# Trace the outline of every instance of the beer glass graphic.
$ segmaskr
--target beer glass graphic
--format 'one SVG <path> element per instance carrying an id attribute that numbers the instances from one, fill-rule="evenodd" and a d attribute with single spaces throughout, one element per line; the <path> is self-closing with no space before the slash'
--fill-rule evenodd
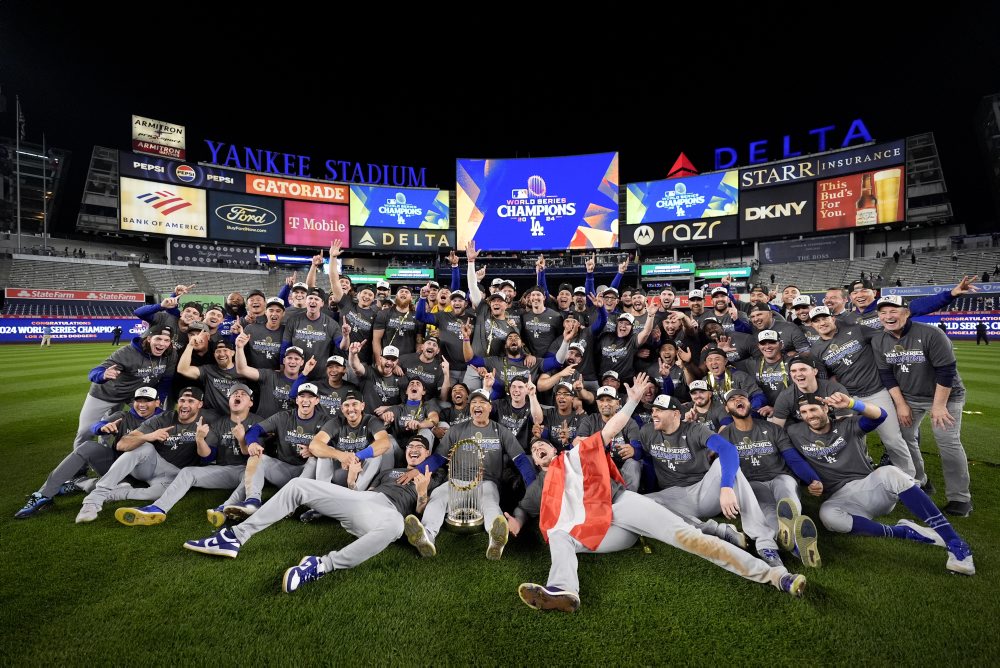
<path id="1" fill-rule="evenodd" d="M 875 172 L 874 176 L 877 204 L 878 224 L 898 222 L 897 216 L 901 176 L 901 168 L 892 168 Z"/>

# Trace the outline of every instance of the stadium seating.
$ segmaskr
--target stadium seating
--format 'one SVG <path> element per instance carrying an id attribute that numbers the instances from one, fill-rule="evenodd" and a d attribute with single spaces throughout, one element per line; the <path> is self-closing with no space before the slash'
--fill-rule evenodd
<path id="1" fill-rule="evenodd" d="M 220 270 L 192 269 L 163 265 L 142 265 L 142 272 L 156 295 L 169 295 L 177 285 L 197 283 L 195 292 L 202 293 L 223 294 L 235 291 L 245 294 L 254 289 L 265 290 L 268 272 L 245 270 Z"/>
<path id="2" fill-rule="evenodd" d="M 74 290 L 87 290 L 96 289 L 135 292 L 143 291 L 136 281 L 129 269 L 127 263 L 119 262 L 57 258 L 47 258 L 19 255 L 14 255 L 10 276 L 5 285 L 11 287 L 40 288 Z"/>
<path id="3" fill-rule="evenodd" d="M 130 317 L 140 304 L 132 302 L 100 302 L 78 301 L 38 300 L 18 300 L 12 299 L 7 301 L 3 308 L 2 315 L 9 316 L 45 316 L 68 317 Z"/>
<path id="4" fill-rule="evenodd" d="M 973 275 L 980 277 L 985 270 L 992 275 L 995 266 L 1000 263 L 1000 249 L 991 248 L 957 252 L 954 260 L 952 251 L 916 254 L 917 262 L 913 265 L 909 255 L 901 257 L 899 264 L 893 273 L 890 283 L 894 284 L 897 278 L 901 280 L 903 285 L 949 284 L 956 283 L 965 275 Z"/>

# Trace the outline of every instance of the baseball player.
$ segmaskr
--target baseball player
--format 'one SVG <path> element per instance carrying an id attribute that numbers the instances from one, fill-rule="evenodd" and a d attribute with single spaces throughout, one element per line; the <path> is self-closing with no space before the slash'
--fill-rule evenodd
<path id="1" fill-rule="evenodd" d="M 623 381 L 630 380 L 634 375 L 636 352 L 644 344 L 651 334 L 655 319 L 646 317 L 642 329 L 637 332 L 633 330 L 637 318 L 630 313 L 623 313 L 617 316 L 615 332 L 602 334 L 596 346 L 600 356 L 598 361 L 601 374 L 610 370 L 616 371 Z"/>
<path id="2" fill-rule="evenodd" d="M 799 557 L 805 565 L 819 568 L 821 561 L 817 545 L 818 533 L 812 518 L 802 515 L 797 482 L 791 475 L 792 471 L 807 485 L 820 478 L 792 446 L 784 429 L 764 420 L 751 417 L 749 400 L 744 390 L 732 389 L 726 395 L 726 407 L 734 422 L 723 428 L 719 434 L 737 447 L 740 459 L 740 469 L 748 481 L 765 516 L 765 520 L 776 536 L 781 547 Z"/>
<path id="3" fill-rule="evenodd" d="M 935 312 L 944 308 L 952 301 L 961 296 L 979 291 L 973 284 L 977 277 L 973 275 L 964 277 L 950 292 L 943 292 L 930 296 L 914 298 L 909 303 L 910 316 L 915 317 Z M 867 280 L 857 280 L 850 284 L 851 300 L 857 310 L 858 316 L 857 322 L 867 327 L 878 329 L 882 327 L 878 316 L 876 300 L 878 295 L 872 283 Z"/>
<path id="4" fill-rule="evenodd" d="M 567 382 L 560 382 L 556 387 L 554 394 L 555 407 L 548 407 L 543 409 L 544 417 L 540 436 L 556 446 L 560 450 L 565 449 L 573 444 L 581 421 L 586 417 L 575 410 L 573 405 L 576 394 L 573 385 Z"/>
<path id="5" fill-rule="evenodd" d="M 553 342 L 563 334 L 563 316 L 554 310 L 546 307 L 544 289 L 540 286 L 532 286 L 526 294 L 530 310 L 523 314 L 521 336 L 528 351 L 535 356 L 540 358 L 548 353 Z"/>
<path id="6" fill-rule="evenodd" d="M 399 349 L 401 357 L 414 353 L 417 349 L 417 337 L 424 335 L 425 326 L 415 318 L 411 291 L 405 287 L 400 287 L 396 293 L 394 305 L 388 309 L 380 311 L 375 317 L 372 332 L 374 353 L 379 356 L 384 345 L 391 345 Z"/>
<path id="7" fill-rule="evenodd" d="M 546 585 L 523 583 L 518 590 L 520 599 L 531 608 L 572 612 L 580 607 L 576 553 L 604 553 L 623 550 L 634 544 L 637 536 L 651 537 L 705 559 L 729 571 L 756 582 L 768 583 L 796 597 L 803 596 L 806 585 L 805 576 L 791 574 L 782 566 L 773 567 L 721 539 L 703 534 L 669 510 L 642 496 L 624 489 L 623 481 L 605 452 L 605 443 L 631 420 L 631 414 L 646 383 L 645 374 L 639 373 L 634 386 L 625 386 L 629 402 L 601 430 L 583 441 L 570 454 L 557 455 L 555 448 L 542 439 L 532 443 L 532 459 L 541 471 L 513 516 L 507 516 L 511 531 L 516 537 L 528 516 L 538 516 L 541 530 L 549 545 L 551 564 Z M 566 474 L 571 469 L 603 479 L 598 485 L 592 485 L 585 522 L 565 510 L 575 488 Z M 609 512 L 591 512 L 597 506 Z"/>
<path id="8" fill-rule="evenodd" d="M 300 375 L 308 377 L 315 365 L 315 357 L 311 357 L 307 361 L 303 350 L 293 346 L 286 348 L 279 371 L 268 368 L 259 369 L 249 365 L 247 360 L 246 351 L 250 338 L 245 332 L 236 337 L 235 370 L 240 377 L 259 383 L 259 394 L 257 412 L 263 419 L 291 408 L 293 385 L 300 380 Z"/>
<path id="9" fill-rule="evenodd" d="M 304 351 L 304 354 L 320 360 L 328 358 L 332 353 L 333 342 L 340 337 L 341 328 L 333 318 L 321 311 L 326 297 L 320 288 L 310 288 L 306 300 L 306 310 L 298 314 L 286 317 L 281 347 L 283 352 L 290 347 L 296 347 Z M 313 369 L 313 379 L 322 378 L 323 370 Z"/>
<path id="10" fill-rule="evenodd" d="M 706 381 L 702 380 L 695 380 L 690 383 L 689 388 L 692 401 L 682 405 L 682 411 L 686 422 L 702 422 L 711 432 L 718 432 L 721 427 L 730 423 L 731 418 L 726 411 L 723 402 L 716 399 L 716 395 L 710 390 Z"/>
<path id="11" fill-rule="evenodd" d="M 218 339 L 213 355 L 214 364 L 199 366 L 192 365 L 192 357 L 195 349 L 208 334 L 201 333 L 190 338 L 177 364 L 177 373 L 191 380 L 200 380 L 204 385 L 205 403 L 207 409 L 219 414 L 226 414 L 228 410 L 228 396 L 232 387 L 239 379 L 235 363 L 235 345 L 226 339 Z"/>
<path id="12" fill-rule="evenodd" d="M 283 299 L 276 297 L 266 300 L 263 323 L 252 322 L 242 327 L 241 331 L 250 337 L 250 342 L 245 351 L 248 364 L 254 368 L 275 370 L 280 367 L 281 357 L 281 344 L 284 334 L 284 325 L 282 321 L 286 310 Z M 251 302 L 257 298 L 252 297 Z"/>
<path id="13" fill-rule="evenodd" d="M 788 421 L 796 422 L 801 420 L 798 410 L 798 400 L 804 394 L 815 394 L 821 397 L 827 397 L 836 392 L 848 394 L 846 388 L 835 380 L 820 377 L 816 362 L 809 354 L 790 359 L 787 366 L 789 377 L 792 382 L 780 393 L 774 404 L 774 411 L 770 418 L 771 422 L 781 427 L 785 427 Z M 844 417 L 853 413 L 848 410 L 836 412 L 836 417 Z"/>
<path id="14" fill-rule="evenodd" d="M 105 475 L 120 452 L 116 448 L 117 442 L 121 437 L 137 428 L 145 420 L 161 413 L 160 401 L 154 388 L 146 386 L 136 389 L 131 406 L 126 410 L 110 411 L 91 426 L 91 432 L 100 441 L 88 440 L 75 449 L 63 459 L 49 475 L 41 488 L 29 496 L 25 505 L 15 514 L 15 518 L 21 519 L 29 517 L 54 503 L 54 497 L 78 491 L 91 492 L 98 480 L 85 476 L 74 477 L 80 471 L 90 467 L 100 476 Z"/>
<path id="15" fill-rule="evenodd" d="M 489 543 L 486 554 L 488 560 L 499 560 L 508 539 L 508 524 L 501 511 L 499 485 L 504 465 L 503 456 L 508 456 L 521 474 L 527 487 L 534 479 L 534 468 L 512 432 L 490 419 L 491 407 L 489 394 L 483 388 L 472 392 L 470 403 L 471 421 L 451 427 L 426 465 L 432 472 L 443 465 L 454 444 L 465 439 L 473 438 L 484 452 L 480 507 L 484 516 L 484 525 L 489 535 Z M 443 485 L 432 493 L 423 517 L 423 523 L 413 515 L 407 517 L 405 532 L 410 543 L 416 547 L 422 556 L 433 556 L 436 552 L 434 541 L 444 521 L 449 497 L 449 485 Z"/>
<path id="16" fill-rule="evenodd" d="M 926 480 L 926 474 L 919 448 L 919 428 L 926 415 L 930 413 L 932 430 L 940 453 L 948 502 L 944 508 L 945 513 L 966 517 L 972 512 L 968 461 L 961 440 L 961 428 L 965 398 L 965 388 L 958 373 L 954 350 L 947 336 L 936 327 L 912 321 L 907 307 L 900 296 L 885 296 L 879 299 L 877 309 L 884 330 L 871 340 L 881 379 L 892 397 L 907 446 L 914 455 L 915 479 Z"/>
<path id="17" fill-rule="evenodd" d="M 895 466 L 884 466 L 874 469 L 865 445 L 865 435 L 874 430 L 887 416 L 886 410 L 840 393 L 836 393 L 824 400 L 806 393 L 798 402 L 803 422 L 789 426 L 788 434 L 793 446 L 799 451 L 821 478 L 809 485 L 808 492 L 815 496 L 830 494 L 820 509 L 820 520 L 829 531 L 866 536 L 904 539 L 944 547 L 948 553 L 946 569 L 969 576 L 975 573 L 972 551 L 914 479 Z M 880 524 L 873 519 L 891 512 L 898 500 L 927 526 L 905 519 L 894 525 Z M 827 411 L 831 408 L 850 408 L 858 414 L 832 424 Z"/>
<path id="18" fill-rule="evenodd" d="M 223 529 L 207 539 L 188 541 L 183 545 L 188 550 L 216 556 L 237 557 L 244 544 L 257 533 L 288 516 L 300 506 L 308 506 L 321 514 L 338 520 L 346 531 L 359 538 L 345 547 L 322 556 L 306 556 L 297 565 L 287 569 L 282 578 L 282 592 L 289 593 L 335 570 L 352 568 L 377 555 L 402 535 L 404 530 L 404 517 L 422 512 L 428 501 L 428 495 L 441 481 L 432 479 L 430 472 L 416 473 L 406 485 L 399 482 L 430 457 L 430 445 L 419 436 L 414 436 L 406 447 L 406 466 L 380 473 L 369 490 L 352 490 L 326 482 L 301 478 L 290 481 L 252 517 L 230 529 Z M 359 461 L 350 465 L 349 482 L 353 482 L 362 469 Z"/>
<path id="19" fill-rule="evenodd" d="M 746 390 L 750 398 L 753 409 L 758 412 L 767 405 L 767 399 L 751 375 L 743 371 L 728 366 L 728 358 L 724 350 L 714 346 L 703 351 L 702 357 L 708 372 L 705 377 L 708 387 L 713 393 L 720 404 L 724 404 L 724 395 L 731 389 L 736 388 Z"/>
<path id="20" fill-rule="evenodd" d="M 115 512 L 115 519 L 127 526 L 153 525 L 162 523 L 175 504 L 193 487 L 208 489 L 231 489 L 241 482 L 248 457 L 245 439 L 245 431 L 261 421 L 261 416 L 251 413 L 252 393 L 249 387 L 242 383 L 236 383 L 229 392 L 229 414 L 208 422 L 200 419 L 195 435 L 198 454 L 205 460 L 212 460 L 213 466 L 187 466 L 182 469 L 160 496 L 150 505 L 137 508 L 118 508 Z M 209 522 L 216 526 L 221 526 L 225 516 L 212 508 L 208 512 Z"/>
<path id="21" fill-rule="evenodd" d="M 357 386 L 344 380 L 347 372 L 346 359 L 341 354 L 333 354 L 327 360 L 326 366 L 327 378 L 315 383 L 320 393 L 320 405 L 330 415 L 335 415 L 339 412 L 342 401 L 347 392 L 351 390 L 360 391 Z M 293 395 L 297 393 L 297 386 L 293 385 L 292 391 Z"/>
<path id="22" fill-rule="evenodd" d="M 96 520 L 104 502 L 128 499 L 151 500 L 158 498 L 177 475 L 183 467 L 193 465 L 200 459 L 207 458 L 208 452 L 199 453 L 196 441 L 196 431 L 201 425 L 202 391 L 194 386 L 180 390 L 175 410 L 153 417 L 145 421 L 135 430 L 125 435 L 115 446 L 122 453 L 98 481 L 93 491 L 86 496 L 76 519 L 76 523 L 87 523 Z M 117 487 L 128 475 L 148 483 L 146 488 Z"/>
<path id="23" fill-rule="evenodd" d="M 359 354 L 363 347 L 363 342 L 349 342 L 348 357 L 349 367 L 347 379 L 361 388 L 366 405 L 374 408 L 375 415 L 379 415 L 389 406 L 399 404 L 408 380 L 398 366 L 399 351 L 393 346 L 384 346 L 380 359 L 370 366 L 360 360 Z"/>
<path id="24" fill-rule="evenodd" d="M 408 378 L 419 378 L 428 388 L 431 397 L 439 397 L 445 401 L 449 395 L 451 384 L 450 365 L 446 358 L 441 355 L 440 344 L 436 336 L 428 336 L 418 347 L 417 351 L 406 354 L 400 351 L 398 365 Z"/>
<path id="25" fill-rule="evenodd" d="M 370 363 L 374 360 L 373 339 L 373 330 L 375 318 L 380 309 L 373 306 L 375 291 L 370 285 L 360 286 L 357 291 L 357 303 L 349 294 L 344 291 L 340 281 L 339 267 L 336 259 L 341 253 L 341 241 L 336 239 L 330 249 L 330 263 L 329 274 L 331 297 L 337 302 L 343 324 L 349 324 L 355 340 L 365 342 L 359 354 L 361 359 L 366 363 Z"/>
<path id="26" fill-rule="evenodd" d="M 644 454 L 638 425 L 632 420 L 628 420 L 619 430 L 606 436 L 603 440 L 610 456 L 619 470 L 629 491 L 638 492 L 642 474 L 642 461 Z M 622 408 L 617 391 L 609 386 L 603 386 L 597 389 L 597 401 L 598 413 L 587 416 L 581 420 L 574 443 L 578 445 L 587 437 L 604 431 L 608 423 Z M 641 374 L 636 377 L 646 378 L 645 374 Z"/>

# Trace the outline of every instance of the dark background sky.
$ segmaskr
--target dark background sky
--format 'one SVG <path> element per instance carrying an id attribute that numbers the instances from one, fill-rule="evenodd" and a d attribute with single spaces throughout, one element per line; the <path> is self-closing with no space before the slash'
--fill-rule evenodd
<path id="1" fill-rule="evenodd" d="M 14 94 L 20 95 L 29 138 L 74 151 L 73 170 L 56 229 L 72 229 L 93 144 L 128 149 L 131 113 L 187 126 L 190 159 L 208 160 L 204 138 L 312 156 L 314 166 L 328 158 L 427 167 L 428 184 L 454 189 L 454 159 L 620 151 L 621 182 L 663 178 L 682 150 L 700 171 L 712 171 L 716 147 L 735 147 L 745 165 L 749 141 L 765 139 L 778 150 L 786 133 L 798 150 L 815 150 L 807 130 L 835 124 L 834 140 L 839 143 L 853 118 L 861 118 L 877 141 L 887 141 L 930 130 L 936 135 L 957 218 L 975 232 L 995 228 L 996 215 L 987 188 L 987 163 L 976 142 L 974 115 L 982 96 L 1000 91 L 1000 10 L 995 6 L 953 10 L 945 5 L 913 20 L 914 4 L 875 10 L 869 5 L 792 5 L 728 13 L 715 4 L 698 13 L 668 8 L 659 13 L 621 7 L 622 15 L 551 14 L 533 7 L 502 8 L 487 16 L 478 5 L 432 15 L 427 7 L 403 15 L 382 4 L 366 14 L 350 6 L 272 5 L 258 12 L 161 2 L 124 5 L 3 2 L 0 6 L 0 90 L 9 103 L 0 117 L 0 136 L 14 133 Z"/>

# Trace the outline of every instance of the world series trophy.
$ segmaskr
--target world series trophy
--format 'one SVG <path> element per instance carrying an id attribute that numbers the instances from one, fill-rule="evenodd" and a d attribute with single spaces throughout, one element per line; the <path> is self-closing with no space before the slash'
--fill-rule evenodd
<path id="1" fill-rule="evenodd" d="M 449 453 L 449 471 L 448 478 L 449 490 L 448 507 L 445 519 L 445 526 L 458 533 L 472 533 L 481 531 L 484 523 L 484 517 L 481 506 L 481 484 L 484 473 L 484 453 L 477 438 L 468 438 L 455 442 Z"/>

